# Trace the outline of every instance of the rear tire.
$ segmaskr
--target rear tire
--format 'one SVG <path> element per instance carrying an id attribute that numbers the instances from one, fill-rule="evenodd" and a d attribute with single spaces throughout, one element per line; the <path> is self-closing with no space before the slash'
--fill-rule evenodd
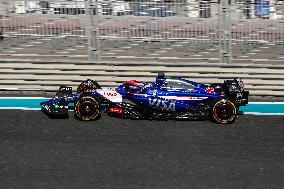
<path id="1" fill-rule="evenodd" d="M 215 123 L 226 124 L 233 123 L 235 120 L 237 113 L 237 108 L 233 102 L 227 99 L 219 99 L 213 103 L 211 110 L 211 117 L 212 121 L 217 122 Z"/>
<path id="2" fill-rule="evenodd" d="M 90 96 L 82 96 L 84 97 L 80 97 L 78 101 L 75 104 L 75 117 L 81 120 L 86 121 L 98 120 L 101 117 L 100 112 L 100 104 L 97 98 Z"/>

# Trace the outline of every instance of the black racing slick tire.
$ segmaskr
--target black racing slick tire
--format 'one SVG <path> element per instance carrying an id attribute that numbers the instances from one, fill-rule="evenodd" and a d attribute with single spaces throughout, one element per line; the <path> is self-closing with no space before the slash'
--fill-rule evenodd
<path id="1" fill-rule="evenodd" d="M 235 104 L 231 101 L 227 99 L 219 99 L 213 103 L 211 110 L 211 117 L 212 121 L 221 124 L 229 124 L 234 122 L 237 114 L 237 108 Z"/>
<path id="2" fill-rule="evenodd" d="M 86 121 L 98 120 L 101 116 L 100 114 L 101 112 L 100 104 L 97 98 L 90 96 L 83 96 L 82 98 L 81 96 L 75 104 L 75 110 L 74 108 L 75 113 L 75 117 L 79 119 L 79 120 Z"/>

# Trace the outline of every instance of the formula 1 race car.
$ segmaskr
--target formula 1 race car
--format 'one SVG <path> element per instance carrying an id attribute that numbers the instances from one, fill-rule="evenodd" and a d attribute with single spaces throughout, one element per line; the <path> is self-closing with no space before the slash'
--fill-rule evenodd
<path id="1" fill-rule="evenodd" d="M 81 83 L 78 87 L 76 93 L 72 93 L 72 87 L 61 86 L 55 96 L 50 100 L 41 103 L 42 111 L 51 117 L 68 117 L 68 110 L 74 108 L 75 117 L 81 120 L 88 121 L 100 119 L 101 112 L 105 112 L 110 116 L 133 119 L 150 119 L 167 120 L 171 119 L 182 120 L 202 120 L 209 119 L 217 123 L 221 123 L 225 124 L 234 122 L 236 117 L 239 113 L 239 106 L 245 106 L 248 102 L 248 98 L 249 92 L 244 90 L 244 85 L 241 79 L 237 78 L 232 80 L 226 80 L 222 83 L 216 83 L 209 85 L 195 82 L 180 78 L 166 78 L 164 73 L 159 73 L 155 82 L 145 82 L 133 80 L 127 81 L 116 88 L 112 89 L 102 89 L 100 85 L 95 81 L 89 79 Z"/>

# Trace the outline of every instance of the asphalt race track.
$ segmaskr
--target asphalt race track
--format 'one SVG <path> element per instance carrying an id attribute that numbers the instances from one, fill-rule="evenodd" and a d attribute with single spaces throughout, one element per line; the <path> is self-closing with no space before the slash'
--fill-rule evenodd
<path id="1" fill-rule="evenodd" d="M 228 127 L 224 127 L 207 121 L 161 121 L 129 120 L 119 119 L 103 116 L 98 122 L 81 122 L 73 118 L 71 111 L 70 119 L 64 120 L 50 119 L 39 111 L 7 110 L 0 110 L 0 189 L 29 189 L 38 188 L 42 189 L 73 188 L 84 189 L 88 188 L 97 189 L 186 189 L 190 188 L 215 189 L 268 189 L 284 188 L 283 174 L 284 170 L 284 116 L 267 116 L 245 115 L 238 118 L 236 122 Z"/>

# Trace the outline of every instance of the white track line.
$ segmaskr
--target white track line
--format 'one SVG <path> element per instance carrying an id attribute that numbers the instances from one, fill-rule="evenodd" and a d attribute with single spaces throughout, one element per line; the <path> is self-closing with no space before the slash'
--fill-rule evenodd
<path id="1" fill-rule="evenodd" d="M 0 99 L 49 99 L 51 98 L 43 97 L 0 97 Z"/>
<path id="2" fill-rule="evenodd" d="M 19 107 L 0 107 L 0 110 L 18 110 L 33 111 L 38 111 L 42 109 L 40 108 L 35 108 Z M 283 116 L 284 114 L 284 113 L 269 113 L 253 112 L 244 112 L 245 115 L 265 115 L 269 116 L 270 115 Z M 71 111 L 75 111 L 73 110 L 68 110 Z"/>
<path id="3" fill-rule="evenodd" d="M 41 110 L 41 108 L 36 108 L 20 107 L 0 107 L 0 109 L 4 110 Z M 51 98 L 43 97 L 0 97 L 0 101 L 2 99 L 37 99 L 46 100 Z M 269 113 L 253 112 L 244 112 L 244 114 L 251 115 L 284 115 L 284 113 Z M 284 104 L 284 102 L 249 102 L 249 104 Z"/>
<path id="4" fill-rule="evenodd" d="M 268 113 L 254 112 L 244 112 L 244 114 L 249 115 L 284 115 L 284 113 Z"/>
<path id="5" fill-rule="evenodd" d="M 7 97 L 0 97 L 0 99 L 50 99 L 52 98 L 44 97 L 9 97 L 5 96 Z M 284 104 L 284 102 L 250 102 L 247 104 Z"/>
<path id="6" fill-rule="evenodd" d="M 0 110 L 41 110 L 41 108 L 34 108 L 20 107 L 0 107 Z"/>
<path id="7" fill-rule="evenodd" d="M 250 102 L 247 104 L 284 104 L 284 102 Z"/>

